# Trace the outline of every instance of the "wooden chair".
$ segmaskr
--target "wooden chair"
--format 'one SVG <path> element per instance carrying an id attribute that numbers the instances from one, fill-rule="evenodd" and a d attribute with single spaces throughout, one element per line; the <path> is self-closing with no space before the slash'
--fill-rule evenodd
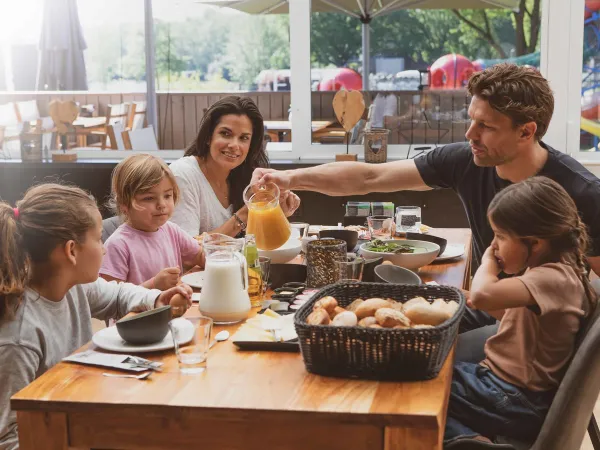
<path id="1" fill-rule="evenodd" d="M 112 125 L 108 125 L 107 129 L 107 133 L 108 139 L 113 150 L 127 150 L 124 140 L 123 133 L 126 132 L 124 127 L 122 123 L 118 122 Z"/>
<path id="2" fill-rule="evenodd" d="M 138 102 L 130 102 L 129 115 L 127 127 L 130 130 L 144 129 L 147 125 L 146 113 L 147 107 L 147 101 L 140 101 Z"/>
<path id="3" fill-rule="evenodd" d="M 102 139 L 99 144 L 93 144 L 88 146 L 93 147 L 99 146 L 103 150 L 105 150 L 109 144 L 111 149 L 117 149 L 116 143 L 114 145 L 114 140 L 109 142 L 110 138 L 109 133 L 109 126 L 121 123 L 124 129 L 126 129 L 129 118 L 129 103 L 124 103 L 120 104 L 113 104 L 108 106 L 105 126 L 103 130 L 97 131 L 91 131 L 89 135 L 98 136 Z"/>
<path id="4" fill-rule="evenodd" d="M 129 150 L 144 151 L 158 151 L 159 147 L 156 138 L 153 127 L 151 126 L 142 129 L 126 130 L 122 132 L 122 136 L 124 143 L 125 149 Z"/>

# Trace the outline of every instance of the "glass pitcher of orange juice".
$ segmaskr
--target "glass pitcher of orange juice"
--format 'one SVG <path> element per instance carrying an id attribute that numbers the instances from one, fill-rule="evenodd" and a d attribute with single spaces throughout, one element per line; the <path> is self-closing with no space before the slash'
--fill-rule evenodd
<path id="1" fill-rule="evenodd" d="M 246 232 L 255 236 L 257 248 L 264 250 L 272 250 L 280 247 L 287 242 L 291 234 L 291 227 L 280 206 L 279 202 L 280 190 L 274 183 L 268 183 L 263 186 L 254 186 L 250 185 L 244 190 L 243 197 L 248 209 L 248 218 Z"/>

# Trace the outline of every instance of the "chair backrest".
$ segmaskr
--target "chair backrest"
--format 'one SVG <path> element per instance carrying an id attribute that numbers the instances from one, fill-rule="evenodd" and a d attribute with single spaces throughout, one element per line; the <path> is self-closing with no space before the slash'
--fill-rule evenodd
<path id="1" fill-rule="evenodd" d="M 600 357 L 597 352 L 600 347 L 600 308 L 597 308 L 593 315 L 589 318 L 579 337 L 579 345 L 559 388 L 539 434 L 531 450 L 579 450 L 584 437 L 600 391 Z M 600 284 L 594 283 L 595 290 L 599 291 Z"/>
<path id="2" fill-rule="evenodd" d="M 123 131 L 123 139 L 125 144 L 125 148 L 138 151 L 157 151 L 159 148 L 154 131 L 154 127 L 150 126 L 142 129 Z"/>
<path id="3" fill-rule="evenodd" d="M 140 101 L 138 102 L 131 102 L 130 106 L 128 124 L 128 128 L 131 130 L 135 130 L 144 128 L 146 123 L 146 117 L 147 101 Z"/>
<path id="4" fill-rule="evenodd" d="M 20 122 L 31 122 L 36 121 L 41 118 L 38 109 L 36 100 L 32 100 L 28 101 L 19 102 L 15 103 L 15 109 L 18 116 Z"/>
<path id="5" fill-rule="evenodd" d="M 115 123 L 107 126 L 107 135 L 109 139 L 110 143 L 111 149 L 116 150 L 126 150 L 126 148 L 122 134 L 125 129 L 124 125 L 120 121 Z"/>
<path id="6" fill-rule="evenodd" d="M 114 125 L 116 123 L 122 123 L 124 130 L 128 124 L 129 104 L 125 103 L 121 104 L 114 104 L 108 105 L 106 126 L 110 125 Z"/>
<path id="7" fill-rule="evenodd" d="M 102 234 L 102 242 L 104 243 L 116 230 L 122 223 L 120 216 L 115 216 L 107 219 L 104 219 L 102 225 L 103 229 Z"/>

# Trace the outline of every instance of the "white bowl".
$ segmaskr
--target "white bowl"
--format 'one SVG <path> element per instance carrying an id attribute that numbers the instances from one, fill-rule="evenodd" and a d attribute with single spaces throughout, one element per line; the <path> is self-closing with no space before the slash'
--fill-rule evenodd
<path id="1" fill-rule="evenodd" d="M 431 242 L 414 240 L 385 240 L 382 242 L 389 243 L 406 244 L 425 249 L 423 251 L 412 253 L 399 253 L 377 252 L 371 251 L 365 248 L 370 243 L 365 243 L 360 246 L 360 252 L 366 259 L 382 257 L 384 261 L 390 261 L 392 264 L 409 269 L 416 269 L 427 265 L 434 261 L 438 254 L 440 249 L 439 245 Z"/>
<path id="2" fill-rule="evenodd" d="M 270 258 L 272 264 L 277 264 L 286 263 L 290 261 L 300 254 L 301 249 L 302 245 L 301 241 L 297 238 L 291 238 L 282 246 L 276 249 L 272 250 L 266 250 L 258 249 L 259 256 L 265 256 Z"/>

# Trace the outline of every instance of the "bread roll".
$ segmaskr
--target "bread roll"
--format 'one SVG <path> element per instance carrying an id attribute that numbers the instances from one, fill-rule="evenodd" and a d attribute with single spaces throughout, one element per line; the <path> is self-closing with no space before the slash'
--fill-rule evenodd
<path id="1" fill-rule="evenodd" d="M 404 310 L 404 306 L 401 302 L 397 302 L 395 301 L 391 303 L 391 308 L 401 312 L 405 311 Z"/>
<path id="2" fill-rule="evenodd" d="M 441 309 L 439 306 L 435 307 L 429 304 L 417 303 L 405 307 L 404 314 L 415 324 L 422 324 L 435 326 L 440 324 L 449 318 L 449 314 L 445 309 Z"/>
<path id="3" fill-rule="evenodd" d="M 378 324 L 386 328 L 391 328 L 400 325 L 407 327 L 410 327 L 411 323 L 409 319 L 401 312 L 391 308 L 379 308 L 375 313 L 375 318 Z"/>
<path id="4" fill-rule="evenodd" d="M 364 300 L 359 298 L 355 300 L 345 308 L 347 309 L 345 310 L 355 312 L 359 305 L 365 302 L 364 301 Z"/>
<path id="5" fill-rule="evenodd" d="M 363 327 L 369 327 L 370 325 L 377 324 L 377 320 L 373 316 L 369 316 L 362 319 L 358 322 L 358 326 Z"/>
<path id="6" fill-rule="evenodd" d="M 414 324 L 412 328 L 417 329 L 424 329 L 435 328 L 432 325 L 418 324 L 415 325 Z"/>
<path id="7" fill-rule="evenodd" d="M 344 311 L 336 315 L 331 324 L 331 325 L 342 326 L 356 326 L 358 321 L 355 313 L 350 311 Z"/>
<path id="8" fill-rule="evenodd" d="M 318 309 L 314 311 L 307 317 L 306 322 L 311 325 L 327 325 L 330 323 L 330 319 L 329 315 L 325 309 Z"/>
<path id="9" fill-rule="evenodd" d="M 333 320 L 336 316 L 345 311 L 346 311 L 345 309 L 338 306 L 337 305 L 334 309 L 334 311 L 329 314 L 330 318 Z"/>
<path id="10" fill-rule="evenodd" d="M 403 304 L 405 309 L 410 306 L 414 304 L 429 304 L 425 298 L 421 297 L 416 297 L 414 298 L 409 300 Z"/>
<path id="11" fill-rule="evenodd" d="M 313 310 L 317 310 L 322 308 L 326 310 L 329 314 L 333 313 L 338 304 L 337 300 L 333 297 L 329 296 L 326 296 L 317 301 L 313 307 Z"/>
<path id="12" fill-rule="evenodd" d="M 385 260 L 387 261 L 383 261 L 382 264 L 383 265 L 394 265 L 391 261 Z"/>
<path id="13" fill-rule="evenodd" d="M 455 301 L 452 300 L 452 301 L 447 302 L 447 309 L 451 312 L 451 316 L 453 316 L 457 311 L 459 307 L 459 304 Z"/>
<path id="14" fill-rule="evenodd" d="M 376 323 L 375 324 L 369 325 L 368 328 L 379 328 L 379 329 L 383 328 L 382 326 Z"/>
<path id="15" fill-rule="evenodd" d="M 385 308 L 391 306 L 389 302 L 383 299 L 379 298 L 373 298 L 365 300 L 362 304 L 360 304 L 357 308 L 355 312 L 359 320 L 370 316 L 374 316 L 375 312 L 380 308 Z"/>

